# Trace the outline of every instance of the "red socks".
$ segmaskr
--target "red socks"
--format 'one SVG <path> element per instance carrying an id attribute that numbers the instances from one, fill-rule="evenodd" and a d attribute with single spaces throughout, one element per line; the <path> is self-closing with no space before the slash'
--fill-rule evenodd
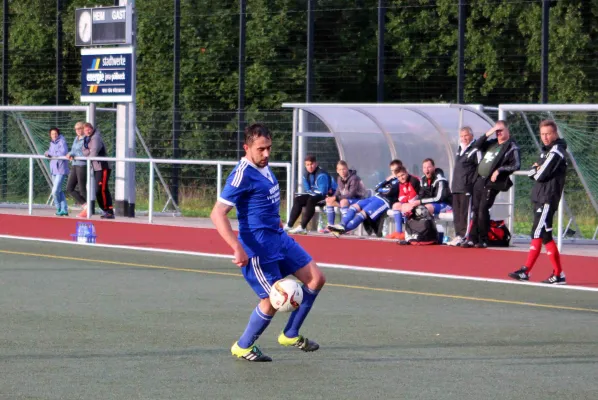
<path id="1" fill-rule="evenodd" d="M 560 276 L 562 269 L 560 259 L 560 254 L 557 247 L 556 243 L 552 240 L 546 244 L 547 253 L 553 266 L 554 275 Z"/>
<path id="2" fill-rule="evenodd" d="M 542 249 L 542 238 L 535 238 L 537 239 L 532 239 L 528 256 L 525 266 L 527 267 L 529 273 L 532 269 Z M 555 244 L 553 241 L 551 243 Z M 558 256 L 558 250 L 557 253 Z"/>

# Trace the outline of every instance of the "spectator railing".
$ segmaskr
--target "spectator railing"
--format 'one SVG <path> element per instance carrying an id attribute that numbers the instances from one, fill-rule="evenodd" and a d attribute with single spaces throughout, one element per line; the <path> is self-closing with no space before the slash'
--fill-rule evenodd
<path id="1" fill-rule="evenodd" d="M 87 164 L 87 171 L 88 183 L 93 181 L 91 161 L 96 161 L 146 163 L 149 165 L 148 197 L 148 216 L 149 224 L 153 222 L 154 175 L 154 165 L 159 164 L 201 165 L 212 165 L 216 167 L 217 171 L 217 197 L 220 196 L 222 189 L 222 166 L 234 166 L 238 164 L 238 161 L 201 160 L 182 160 L 160 159 L 100 157 L 77 157 L 77 160 L 86 160 Z M 32 216 L 33 206 L 34 159 L 49 159 L 42 155 L 12 154 L 0 154 L 0 158 L 17 159 L 29 159 L 28 198 L 28 213 Z M 279 162 L 270 162 L 268 166 L 278 168 L 285 168 L 286 172 L 286 201 L 287 213 L 291 206 L 291 163 Z M 87 198 L 92 199 L 92 185 L 87 184 Z M 91 217 L 92 210 L 90 206 L 87 209 L 87 218 Z M 67 157 L 53 157 L 50 159 L 62 159 L 67 160 Z"/>

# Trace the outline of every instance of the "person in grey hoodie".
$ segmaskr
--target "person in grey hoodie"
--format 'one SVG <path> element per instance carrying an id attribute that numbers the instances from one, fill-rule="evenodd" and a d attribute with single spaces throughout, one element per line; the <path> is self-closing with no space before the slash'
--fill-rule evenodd
<path id="1" fill-rule="evenodd" d="M 101 218 L 114 219 L 114 212 L 111 194 L 109 190 L 108 183 L 111 171 L 108 161 L 92 161 L 92 167 L 96 184 L 96 200 L 102 212 Z M 84 157 L 106 157 L 107 152 L 99 130 L 94 128 L 91 123 L 84 123 L 84 132 L 86 137 L 84 142 L 83 153 Z"/>
<path id="2" fill-rule="evenodd" d="M 66 190 L 69 195 L 73 197 L 76 202 L 82 206 L 82 210 L 77 216 L 84 219 L 87 215 L 87 206 L 86 193 L 87 176 L 86 161 L 82 160 L 76 160 L 76 157 L 83 157 L 83 150 L 85 138 L 83 122 L 77 122 L 74 127 L 76 135 L 70 151 L 67 155 L 72 164 L 72 167 L 67 182 Z"/>
<path id="3" fill-rule="evenodd" d="M 335 194 L 326 198 L 326 212 L 328 225 L 334 225 L 335 217 L 335 212 L 334 207 L 341 207 L 341 215 L 345 215 L 350 205 L 355 203 L 366 196 L 366 189 L 361 179 L 357 174 L 355 170 L 350 170 L 346 161 L 341 160 L 337 162 L 336 170 L 338 175 L 337 180 L 337 188 Z M 329 233 L 328 229 L 319 229 L 319 233 Z"/>
<path id="4" fill-rule="evenodd" d="M 64 157 L 68 152 L 68 147 L 65 139 L 60 133 L 59 128 L 53 127 L 49 130 L 50 138 L 50 144 L 48 149 L 45 153 L 45 156 L 49 158 L 57 158 L 50 161 L 50 168 L 52 176 L 53 187 L 52 188 L 52 194 L 57 211 L 55 215 L 64 216 L 68 215 L 68 207 L 65 194 L 62 189 L 63 182 L 69 171 L 68 161 L 58 159 L 58 157 Z"/>

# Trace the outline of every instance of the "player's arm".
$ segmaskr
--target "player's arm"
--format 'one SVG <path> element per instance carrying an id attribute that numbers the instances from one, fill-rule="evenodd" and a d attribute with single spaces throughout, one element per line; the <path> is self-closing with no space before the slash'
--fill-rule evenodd
<path id="1" fill-rule="evenodd" d="M 210 217 L 220 235 L 233 250 L 234 254 L 234 258 L 233 263 L 240 267 L 242 267 L 246 265 L 248 261 L 248 257 L 232 228 L 232 227 L 228 218 L 228 214 L 233 207 L 229 205 L 217 201 L 214 206 Z"/>

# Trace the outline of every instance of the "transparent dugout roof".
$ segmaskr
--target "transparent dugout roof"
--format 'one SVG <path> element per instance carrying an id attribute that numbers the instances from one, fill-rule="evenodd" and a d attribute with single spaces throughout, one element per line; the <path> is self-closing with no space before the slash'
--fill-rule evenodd
<path id="1" fill-rule="evenodd" d="M 333 137 L 338 149 L 340 159 L 344 159 L 352 169 L 356 169 L 366 186 L 371 188 L 389 174 L 388 163 L 395 158 L 401 159 L 411 174 L 420 176 L 422 160 L 428 157 L 434 159 L 436 166 L 443 169 L 447 175 L 452 176 L 454 157 L 459 141 L 459 129 L 463 126 L 470 126 L 477 138 L 493 125 L 493 121 L 485 114 L 473 106 L 454 104 L 297 104 L 288 103 L 282 107 L 296 109 L 293 132 L 295 137 Z M 302 123 L 301 121 L 313 121 L 315 117 L 320 123 Z M 317 132 L 309 129 L 317 127 Z M 300 157 L 302 149 L 297 149 Z M 308 113 L 300 117 L 301 112 Z"/>

